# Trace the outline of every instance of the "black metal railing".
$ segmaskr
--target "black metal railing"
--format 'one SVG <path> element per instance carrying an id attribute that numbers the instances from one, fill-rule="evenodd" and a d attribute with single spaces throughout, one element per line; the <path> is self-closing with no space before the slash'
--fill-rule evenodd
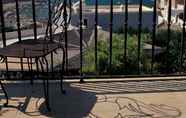
<path id="1" fill-rule="evenodd" d="M 137 28 L 136 33 L 133 34 L 137 36 L 137 47 L 133 47 L 137 49 L 136 58 L 135 66 L 136 72 L 131 74 L 128 73 L 128 67 L 130 60 L 128 56 L 131 52 L 130 53 L 128 49 L 129 33 L 130 33 L 129 22 L 130 13 L 129 9 L 130 5 L 129 0 L 125 0 L 123 4 L 125 8 L 122 14 L 124 14 L 124 19 L 120 19 L 121 21 L 121 25 L 123 29 L 122 36 L 123 34 L 123 47 L 123 51 L 121 56 L 123 63 L 122 73 L 117 74 L 113 74 L 113 69 L 118 67 L 113 64 L 114 49 L 113 48 L 113 41 L 115 40 L 113 37 L 117 32 L 114 31 L 114 26 L 115 10 L 114 12 L 115 2 L 112 0 L 110 0 L 107 6 L 110 9 L 109 14 L 109 22 L 108 26 L 109 26 L 108 32 L 109 36 L 108 42 L 106 62 L 106 67 L 107 72 L 103 74 L 100 74 L 100 66 L 99 53 L 100 47 L 98 46 L 99 40 L 99 28 L 98 30 L 99 22 L 99 17 L 102 17 L 99 11 L 99 0 L 95 0 L 93 6 L 95 10 L 93 14 L 94 20 L 90 23 L 94 24 L 94 28 L 91 29 L 94 31 L 94 62 L 90 62 L 94 64 L 94 73 L 90 72 L 88 73 L 84 72 L 84 65 L 86 65 L 84 59 L 85 53 L 88 48 L 93 46 L 85 47 L 84 44 L 84 35 L 85 31 L 84 26 L 84 21 L 83 23 L 85 13 L 83 8 L 85 3 L 81 0 L 79 0 L 78 25 L 79 39 L 78 48 L 75 49 L 80 52 L 78 57 L 79 61 L 75 64 L 80 66 L 76 70 L 77 72 L 75 76 L 71 72 L 71 68 L 69 68 L 70 63 L 70 57 L 66 59 L 65 63 L 66 75 L 67 78 L 75 78 L 80 77 L 83 82 L 83 78 L 96 77 L 128 77 L 133 76 L 131 77 L 148 76 L 181 76 L 185 75 L 185 38 L 186 4 L 186 0 L 184 2 L 183 18 L 182 31 L 181 30 L 182 36 L 181 40 L 178 39 L 179 51 L 177 56 L 178 60 L 175 65 L 179 66 L 177 71 L 170 72 L 170 70 L 174 70 L 171 66 L 170 59 L 171 51 L 171 40 L 172 30 L 171 32 L 172 20 L 171 16 L 172 14 L 172 4 L 171 0 L 168 1 L 168 7 L 167 27 L 165 35 L 166 39 L 166 46 L 161 48 L 166 48 L 164 52 L 166 56 L 162 57 L 167 61 L 164 63 L 166 66 L 163 71 L 159 72 L 156 71 L 157 61 L 156 53 L 157 41 L 157 30 L 158 32 L 157 25 L 158 5 L 157 0 L 154 0 L 152 8 L 153 9 L 152 14 L 152 19 L 147 19 L 152 21 L 151 25 L 152 24 L 150 32 L 151 38 L 150 36 L 151 41 L 150 68 L 148 73 L 144 73 L 143 70 L 144 70 L 142 62 L 144 58 L 141 51 L 143 47 L 142 43 L 143 27 L 143 6 L 144 0 L 139 0 L 137 5 L 139 9 L 138 14 L 138 24 Z M 63 29 L 64 37 L 62 37 L 64 40 L 64 45 L 66 53 L 66 57 L 70 56 L 69 37 L 68 28 L 69 24 L 68 19 L 74 15 L 73 13 L 69 16 L 68 9 L 72 9 L 72 0 L 65 0 L 60 2 L 63 4 L 63 11 L 63 15 L 62 19 L 64 23 Z M 6 35 L 9 33 L 5 31 L 6 27 L 5 25 L 6 23 L 4 9 L 7 3 L 2 0 L 0 0 L 1 29 L 2 38 L 1 38 L 4 48 L 7 44 L 7 40 Z M 51 0 L 47 0 L 48 8 L 48 24 L 49 28 L 47 32 L 49 35 L 50 40 L 55 40 L 53 35 L 53 25 L 52 12 L 55 7 L 51 6 L 55 3 Z M 22 40 L 21 26 L 20 15 L 20 8 L 19 3 L 22 1 L 16 0 L 12 0 L 12 4 L 15 3 L 15 12 L 17 27 L 18 42 Z M 37 39 L 38 33 L 36 4 L 37 0 L 31 0 L 32 10 L 33 31 L 33 35 L 34 39 Z M 51 57 L 51 74 L 54 70 L 54 56 L 52 52 Z M 21 69 L 23 72 L 23 59 L 21 59 Z M 9 67 L 6 61 L 6 71 Z M 74 37 L 74 40 L 77 40 L 77 37 Z"/>
<path id="2" fill-rule="evenodd" d="M 83 26 L 82 28 L 83 23 L 82 10 L 82 0 L 80 0 L 79 9 L 80 7 L 80 11 L 79 14 L 80 12 L 79 16 L 80 28 L 79 26 L 80 30 L 80 61 L 81 59 L 80 64 L 80 76 L 83 76 L 83 69 L 82 71 L 83 65 L 83 61 L 82 63 L 83 57 L 83 44 L 82 46 L 83 41 L 82 43 L 83 37 Z M 80 81 L 83 82 L 83 78 L 82 77 Z"/>

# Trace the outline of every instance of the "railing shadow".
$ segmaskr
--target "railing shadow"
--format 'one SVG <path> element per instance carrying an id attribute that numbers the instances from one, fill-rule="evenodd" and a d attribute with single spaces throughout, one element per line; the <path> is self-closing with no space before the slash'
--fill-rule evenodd
<path id="1" fill-rule="evenodd" d="M 94 93 L 98 96 L 96 103 L 94 106 L 93 110 L 89 113 L 90 118 L 100 118 L 104 117 L 115 118 L 143 118 L 141 117 L 148 118 L 179 118 L 183 115 L 183 111 L 176 106 L 169 105 L 171 104 L 169 103 L 154 103 L 146 100 L 145 97 L 144 93 L 154 93 L 169 92 L 167 93 L 173 92 L 177 92 L 186 91 L 186 81 L 182 80 L 178 81 L 174 80 L 169 80 L 171 81 L 149 81 L 133 82 L 135 81 L 127 82 L 93 82 L 84 84 L 74 83 L 71 86 L 80 88 L 89 92 Z M 134 97 L 130 97 L 127 95 L 131 94 L 140 95 L 140 94 L 144 95 L 144 100 L 139 100 Z M 105 115 L 103 112 L 100 112 L 100 107 L 102 107 L 107 110 Z M 163 98 L 158 98 L 158 95 L 157 98 L 152 98 L 161 100 Z"/>
<path id="2" fill-rule="evenodd" d="M 85 84 L 74 83 L 70 86 L 74 87 L 78 87 L 84 90 L 95 93 L 99 95 L 100 94 L 126 94 L 147 93 L 153 93 L 170 92 L 181 92 L 181 91 L 185 92 L 186 90 L 186 80 L 181 80 L 181 79 L 179 80 L 156 80 L 150 81 L 146 80 L 136 81 L 125 81 L 107 82 L 102 81 L 98 82 L 88 82 Z"/>

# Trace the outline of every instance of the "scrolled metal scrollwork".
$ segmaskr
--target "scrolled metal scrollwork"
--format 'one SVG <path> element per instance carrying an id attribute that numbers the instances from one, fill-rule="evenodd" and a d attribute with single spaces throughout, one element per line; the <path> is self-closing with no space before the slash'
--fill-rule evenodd
<path id="1" fill-rule="evenodd" d="M 71 19 L 72 9 L 72 5 L 71 0 L 65 0 L 63 1 L 59 0 L 55 0 L 53 4 L 52 3 L 52 8 L 51 8 L 53 12 L 52 11 L 51 17 L 53 18 L 51 18 L 52 21 L 50 21 L 50 19 L 48 19 L 47 30 L 46 28 L 45 38 L 48 39 L 49 39 L 48 33 L 49 34 L 50 34 L 49 31 L 50 24 L 54 25 L 52 26 L 53 30 L 53 34 L 56 34 L 54 33 L 59 32 L 56 30 L 59 30 L 61 32 L 63 32 L 66 26 L 67 27 L 68 27 L 70 23 Z M 61 33 L 60 38 L 59 36 L 58 40 L 60 43 L 62 38 L 63 39 L 64 36 L 63 35 L 65 34 Z M 49 23 L 51 22 L 52 22 L 53 23 Z"/>

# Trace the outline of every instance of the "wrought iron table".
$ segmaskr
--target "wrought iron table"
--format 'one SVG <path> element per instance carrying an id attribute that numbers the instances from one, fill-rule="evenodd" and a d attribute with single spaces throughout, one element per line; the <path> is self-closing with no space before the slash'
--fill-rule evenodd
<path id="1" fill-rule="evenodd" d="M 44 76 L 46 72 L 46 77 L 44 77 L 42 78 L 44 87 L 44 92 L 46 103 L 47 108 L 50 112 L 49 97 L 49 78 L 48 80 L 49 67 L 48 62 L 46 56 L 51 53 L 56 52 L 57 49 L 62 49 L 63 53 L 61 70 L 61 74 L 63 74 L 64 68 L 65 55 L 65 51 L 63 47 L 60 43 L 48 40 L 44 40 L 38 39 L 36 40 L 30 39 L 26 40 L 22 40 L 21 42 L 17 42 L 0 49 L 0 56 L 4 61 L 2 61 L 3 63 L 8 57 L 19 58 L 26 58 L 28 59 L 27 64 L 28 62 L 28 66 L 32 65 L 32 61 L 28 61 L 34 59 L 35 59 L 36 64 L 37 62 L 36 72 L 40 72 L 38 71 L 41 70 L 41 72 Z M 6 91 L 0 79 L 0 85 L 1 85 L 6 98 L 6 102 L 5 105 L 8 105 L 8 96 Z M 61 90 L 63 89 L 62 87 L 63 75 L 59 78 L 61 78 Z M 45 65 L 45 66 L 43 65 L 44 63 Z M 8 74 L 8 69 L 7 72 Z M 31 67 L 27 67 L 29 68 Z M 7 77 L 6 79 L 8 79 Z M 30 69 L 29 70 L 30 72 Z"/>

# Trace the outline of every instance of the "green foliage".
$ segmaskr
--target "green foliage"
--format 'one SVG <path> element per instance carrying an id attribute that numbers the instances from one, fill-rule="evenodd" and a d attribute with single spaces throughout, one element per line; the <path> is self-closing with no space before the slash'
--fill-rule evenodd
<path id="1" fill-rule="evenodd" d="M 161 47 L 165 49 L 165 51 L 160 54 L 156 56 L 156 62 L 160 64 L 159 68 L 161 73 L 164 73 L 165 71 L 165 70 L 169 73 L 175 73 L 179 71 L 179 66 L 180 68 L 179 62 L 180 64 L 180 58 L 179 58 L 181 53 L 182 31 L 180 30 L 171 30 L 170 36 L 170 40 L 168 42 L 168 34 L 167 30 L 163 29 L 164 30 L 159 30 L 157 33 L 157 38 L 155 43 L 156 45 Z M 167 45 L 168 47 L 168 52 L 167 49 Z M 168 70 L 167 67 L 167 63 L 168 65 Z M 186 56 L 185 54 L 182 56 Z"/>
<path id="2" fill-rule="evenodd" d="M 157 46 L 161 47 L 161 53 L 159 53 L 155 54 L 155 58 L 153 68 L 153 72 L 157 74 L 160 73 L 176 73 L 180 71 L 180 59 L 182 43 L 183 42 L 182 31 L 177 29 L 171 30 L 170 36 L 170 40 L 168 42 L 168 38 L 167 29 L 160 29 L 156 34 L 155 46 Z M 129 34 L 128 32 L 127 47 L 127 60 L 125 60 L 124 55 L 124 45 L 125 41 L 124 37 L 124 33 L 120 33 L 124 31 L 122 31 L 118 34 L 113 34 L 112 51 L 112 66 L 111 70 L 112 70 L 111 74 L 118 74 L 116 75 L 123 74 L 129 75 L 132 74 L 138 74 L 138 33 L 134 30 L 131 29 Z M 146 43 L 148 44 L 152 44 L 152 34 L 147 31 L 143 31 L 141 35 L 141 37 L 140 64 L 141 74 L 145 73 L 146 74 L 151 73 L 151 63 L 152 59 L 151 54 L 146 53 L 143 47 Z M 98 73 L 101 74 L 110 74 L 109 70 L 110 70 L 108 62 L 109 62 L 109 39 L 99 39 L 98 42 Z M 91 73 L 95 72 L 95 56 L 94 47 L 92 46 L 86 50 L 84 57 L 85 59 L 85 64 L 83 68 L 83 72 L 87 73 Z M 184 49 L 183 58 L 183 68 L 186 68 L 186 56 L 186 52 Z M 186 41 L 184 45 L 184 47 L 186 47 Z M 185 72 L 185 69 L 181 70 Z M 167 49 L 167 45 L 168 47 L 168 52 Z M 126 61 L 126 66 L 125 64 Z M 168 64 L 168 69 L 167 67 Z"/>
<path id="3" fill-rule="evenodd" d="M 126 65 L 125 67 L 124 52 L 124 36 L 121 34 L 113 34 L 112 51 L 112 74 L 137 74 L 138 64 L 138 39 L 137 35 L 128 35 L 127 46 L 127 56 Z M 109 63 L 108 65 L 109 59 L 109 44 L 107 39 L 103 39 L 98 41 L 98 70 L 99 74 L 108 74 L 110 69 L 109 68 Z M 89 47 L 91 48 L 88 48 L 84 56 L 86 65 L 83 67 L 83 72 L 88 73 L 96 72 L 95 71 L 95 63 L 94 47 Z M 140 57 L 142 61 L 141 60 L 142 65 L 147 59 L 143 52 L 143 48 L 141 48 L 140 53 L 141 53 Z M 144 34 L 142 34 L 141 47 L 143 47 L 145 38 L 147 36 Z"/>

